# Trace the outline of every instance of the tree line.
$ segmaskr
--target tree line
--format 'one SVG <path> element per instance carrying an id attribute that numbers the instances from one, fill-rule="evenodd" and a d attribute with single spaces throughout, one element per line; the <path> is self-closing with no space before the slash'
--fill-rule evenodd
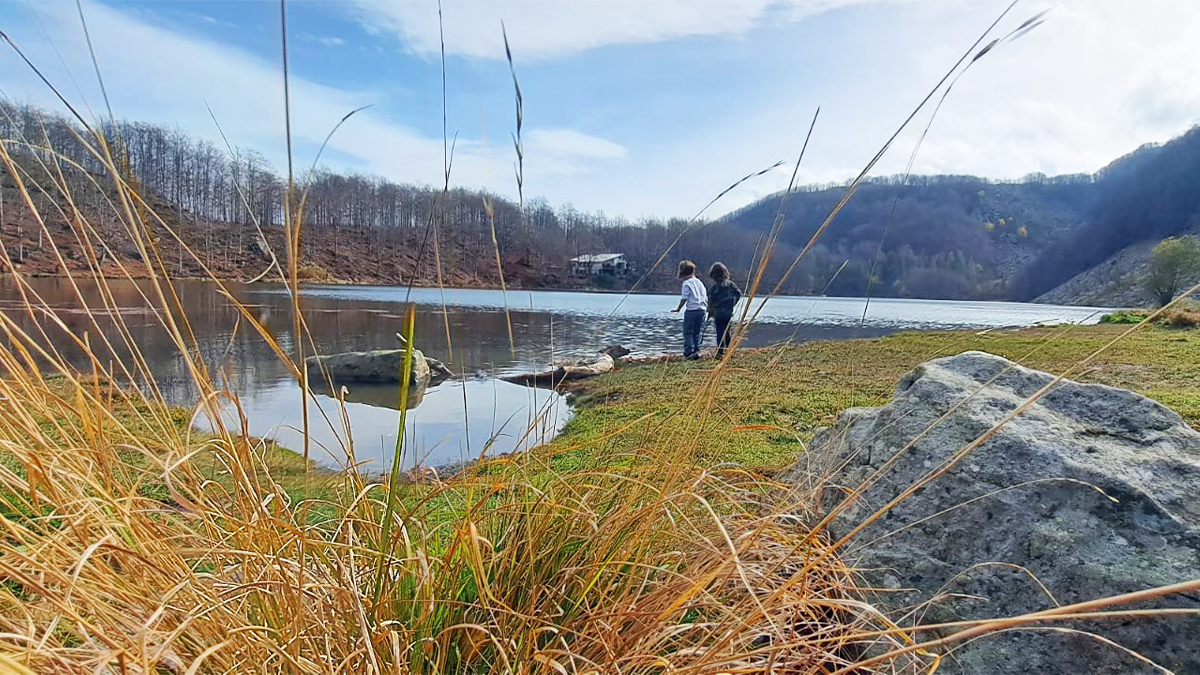
<path id="1" fill-rule="evenodd" d="M 384 279 L 402 283 L 413 277 L 433 278 L 434 255 L 429 230 L 436 225 L 441 261 L 447 273 L 459 272 L 458 278 L 495 281 L 495 252 L 498 248 L 505 269 L 529 284 L 565 282 L 568 258 L 585 253 L 624 252 L 630 259 L 636 276 L 649 272 L 660 254 L 677 241 L 675 254 L 707 261 L 723 258 L 735 268 L 749 268 L 761 237 L 727 225 L 672 219 L 610 217 L 602 211 L 587 212 L 566 204 L 556 208 L 543 198 L 530 199 L 523 206 L 487 191 L 402 184 L 377 176 L 319 168 L 298 178 L 297 191 L 307 194 L 303 216 L 303 253 L 335 262 L 342 256 L 383 255 L 390 251 L 399 262 Z M 177 129 L 142 122 L 118 121 L 98 125 L 131 178 L 163 215 L 190 239 L 201 256 L 218 257 L 253 250 L 260 229 L 268 233 L 282 229 L 287 183 L 260 152 L 242 147 L 223 148 Z M 66 117 L 0 99 L 0 135 L 14 154 L 25 154 L 62 169 L 72 200 L 92 215 L 104 213 L 109 182 L 101 177 L 106 167 L 80 140 L 86 132 Z M 671 264 L 644 282 L 649 288 L 660 287 L 671 279 Z M 346 260 L 348 274 L 356 261 Z"/>
<path id="2" fill-rule="evenodd" d="M 1175 142 L 1133 153 L 1095 175 L 1047 176 L 1035 173 L 1019 181 L 992 181 L 970 176 L 881 177 L 867 181 L 812 250 L 779 287 L 784 293 L 973 299 L 1030 299 L 1140 236 L 1173 234 L 1198 212 L 1195 175 L 1200 175 L 1200 133 L 1195 130 Z M 533 198 L 522 205 L 486 191 L 395 183 L 383 177 L 318 168 L 297 178 L 299 191 L 308 193 L 303 214 L 302 254 L 336 278 L 382 283 L 427 283 L 438 277 L 437 259 L 445 282 L 460 285 L 495 285 L 497 250 L 508 282 L 518 287 L 571 286 L 567 261 L 576 254 L 624 252 L 644 289 L 674 290 L 673 261 L 684 257 L 705 265 L 721 259 L 743 284 L 757 264 L 783 195 L 773 195 L 711 221 L 611 216 Z M 280 240 L 286 194 L 285 180 L 261 153 L 244 147 L 222 147 L 173 127 L 118 120 L 99 125 L 129 174 L 161 214 L 168 217 L 202 258 L 251 266 L 255 251 Z M 10 149 L 62 167 L 73 200 L 96 214 L 105 214 L 106 181 L 97 179 L 105 167 L 78 139 L 86 133 L 69 119 L 33 107 L 0 100 L 0 134 Z M 772 289 L 844 193 L 846 185 L 802 186 L 784 202 L 786 223 L 764 278 Z M 651 273 L 661 253 L 671 249 L 666 261 Z M 633 281 L 609 281 L 620 288 Z"/>

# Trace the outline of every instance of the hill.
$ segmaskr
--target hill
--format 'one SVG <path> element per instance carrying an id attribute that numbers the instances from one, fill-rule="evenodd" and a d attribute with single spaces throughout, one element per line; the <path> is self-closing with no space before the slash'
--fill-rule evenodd
<path id="1" fill-rule="evenodd" d="M 1033 177 L 1020 183 L 1001 183 L 968 176 L 916 176 L 903 183 L 899 178 L 874 179 L 862 186 L 798 270 L 797 291 L 817 294 L 827 285 L 829 295 L 860 296 L 868 291 L 868 274 L 874 273 L 869 287 L 873 295 L 954 299 L 1000 299 L 1012 296 L 1007 281 L 1036 260 L 1040 251 L 1083 227 L 1083 213 L 1090 199 L 1091 176 Z M 803 247 L 844 193 L 845 187 L 807 188 L 790 195 L 786 206 L 787 220 L 780 239 L 795 247 Z M 764 233 L 769 231 L 780 201 L 777 194 L 726 216 L 724 221 L 737 227 Z M 831 281 L 834 271 L 848 260 L 845 268 Z"/>
<path id="2" fill-rule="evenodd" d="M 1119 252 L 1200 226 L 1200 131 L 1200 127 L 1166 144 L 1143 147 L 1093 175 L 1030 176 L 1020 181 L 1002 182 L 967 176 L 886 177 L 868 180 L 781 288 L 783 293 L 959 299 L 1053 300 L 1060 302 L 1114 304 L 1115 297 L 1085 278 L 1056 292 L 1056 288 L 1111 257 L 1145 260 Z M 381 284 L 434 284 L 439 280 L 451 286 L 498 287 L 497 256 L 508 286 L 530 288 L 628 287 L 641 275 L 644 290 L 676 291 L 673 261 L 688 257 L 703 265 L 722 259 L 741 280 L 757 265 L 782 197 L 776 194 L 710 222 L 649 218 L 634 221 L 536 199 L 520 204 L 482 191 L 397 184 L 380 177 L 318 170 L 298 177 L 299 190 L 307 195 L 301 239 L 302 266 L 308 279 Z M 202 276 L 204 268 L 223 278 L 246 279 L 258 275 L 271 261 L 270 251 L 283 258 L 285 181 L 257 152 L 236 147 L 223 150 L 175 130 L 134 121 L 105 124 L 104 135 L 120 148 L 118 160 L 163 223 L 151 227 L 168 271 L 179 276 Z M 0 238 L 17 267 L 30 274 L 55 274 L 62 267 L 46 236 L 62 251 L 68 267 L 85 267 L 84 246 L 70 223 L 77 210 L 110 250 L 102 255 L 136 268 L 141 262 L 131 233 L 125 231 L 105 169 L 78 140 L 88 133 L 63 117 L 0 100 L 0 134 L 23 180 L 50 219 L 44 232 L 16 192 L 14 176 L 4 174 L 0 205 Z M 829 185 L 800 188 L 786 202 L 786 221 L 764 280 L 772 288 L 844 193 L 845 186 Z M 575 279 L 567 271 L 571 256 L 603 252 L 624 252 L 635 274 L 627 280 Z M 1120 291 L 1137 272 L 1134 264 L 1111 287 Z M 654 268 L 661 253 L 671 250 L 663 265 Z"/>
<path id="3" fill-rule="evenodd" d="M 442 282 L 454 286 L 499 286 L 492 236 L 499 240 L 506 280 L 517 288 L 570 285 L 550 267 L 536 267 L 530 260 L 531 241 L 546 238 L 521 231 L 517 206 L 481 192 L 451 190 L 435 209 L 440 189 L 398 185 L 376 178 L 319 171 L 303 177 L 300 189 L 309 191 L 301 247 L 303 277 L 313 281 L 433 285 L 438 282 L 435 248 L 442 261 Z M 284 182 L 258 153 L 236 148 L 225 154 L 209 143 L 153 125 L 123 122 L 104 130 L 125 176 L 145 202 L 141 220 L 148 224 L 147 240 L 155 242 L 162 269 L 178 277 L 215 277 L 245 280 L 260 275 L 276 259 L 285 263 Z M 0 134 L 13 165 L 0 169 L 0 239 L 16 269 L 33 276 L 89 269 L 87 248 L 92 248 L 104 274 L 117 275 L 121 264 L 135 276 L 145 276 L 145 265 L 108 171 L 76 138 L 87 133 L 62 117 L 0 101 Z M 29 209 L 21 184 L 46 226 Z"/>
<path id="4" fill-rule="evenodd" d="M 1200 127 L 1195 127 L 1183 135 L 1163 145 L 1148 145 L 1112 163 L 1096 175 L 1093 201 L 1085 213 L 1085 225 L 1054 242 L 1013 281 L 1014 291 L 1018 298 L 1046 297 L 1068 302 L 1082 302 L 1088 295 L 1109 305 L 1144 304 L 1149 300 L 1129 288 L 1140 284 L 1140 274 L 1148 263 L 1148 251 L 1156 243 L 1167 237 L 1200 231 Z M 1096 289 L 1102 284 L 1108 278 L 1110 291 Z"/>
<path id="5" fill-rule="evenodd" d="M 307 195 L 300 243 L 307 279 L 363 283 L 435 285 L 440 280 L 451 286 L 496 287 L 502 283 L 496 266 L 499 257 L 507 285 L 522 288 L 625 288 L 653 268 L 658 256 L 683 234 L 682 246 L 700 261 L 717 259 L 723 251 L 742 250 L 748 267 L 757 243 L 755 235 L 719 225 L 689 230 L 686 220 L 645 218 L 635 221 L 579 211 L 569 204 L 555 208 L 543 199 L 533 199 L 522 205 L 484 191 L 398 184 L 376 176 L 338 173 L 320 169 L 297 177 L 297 192 Z M 256 151 L 235 147 L 222 149 L 176 130 L 144 123 L 122 121 L 101 127 L 126 175 L 163 223 L 152 226 L 168 271 L 178 276 L 202 276 L 203 266 L 220 278 L 245 279 L 255 277 L 271 262 L 270 250 L 283 259 L 285 180 Z M 57 274 L 63 269 L 86 269 L 85 242 L 76 239 L 75 211 L 91 226 L 111 250 L 104 273 L 116 273 L 117 260 L 137 273 L 141 262 L 104 167 L 78 139 L 91 137 L 81 126 L 59 115 L 0 100 L 0 133 L 18 174 L 47 220 L 49 240 L 16 187 L 17 177 L 2 169 L 4 189 L 0 194 L 0 240 L 12 253 L 13 266 L 28 274 Z M 608 251 L 626 252 L 637 275 L 627 280 L 589 280 L 570 277 L 567 261 L 575 255 Z M 678 290 L 670 262 L 644 279 L 641 289 Z"/>
<path id="6" fill-rule="evenodd" d="M 793 292 L 817 293 L 828 284 L 829 295 L 873 295 L 957 299 L 1000 299 L 1078 304 L 1126 305 L 1147 303 L 1138 290 L 1153 245 L 1167 237 L 1200 230 L 1200 126 L 1167 143 L 1146 145 L 1092 175 L 1045 176 L 1038 174 L 1016 182 L 998 182 L 967 176 L 926 176 L 874 179 L 863 185 L 798 270 Z M 794 247 L 804 245 L 844 193 L 844 187 L 803 188 L 787 198 L 787 222 L 780 238 Z M 725 216 L 721 222 L 739 229 L 763 233 L 769 231 L 781 200 L 777 194 Z M 830 282 L 834 272 L 845 262 L 845 268 Z"/>
<path id="7" fill-rule="evenodd" d="M 1160 240 L 1156 237 L 1124 247 L 1100 263 L 1077 274 L 1061 284 L 1035 298 L 1034 302 L 1053 304 L 1075 304 L 1088 306 L 1125 307 L 1145 307 L 1153 304 L 1153 299 L 1143 284 L 1150 271 L 1151 251 Z M 1200 235 L 1200 224 L 1172 234 L 1171 236 L 1189 235 Z M 1190 280 L 1189 285 L 1200 282 L 1198 278 Z"/>

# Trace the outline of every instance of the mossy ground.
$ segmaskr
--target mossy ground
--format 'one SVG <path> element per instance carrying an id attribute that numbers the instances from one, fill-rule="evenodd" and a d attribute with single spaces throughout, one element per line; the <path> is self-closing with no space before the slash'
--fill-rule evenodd
<path id="1" fill-rule="evenodd" d="M 701 389 L 717 364 L 713 361 L 633 364 L 584 383 L 575 390 L 576 414 L 556 440 L 537 451 L 556 472 L 593 468 L 651 452 L 656 444 L 697 437 L 696 449 L 706 461 L 734 462 L 767 472 L 790 464 L 818 427 L 829 424 L 840 411 L 850 407 L 883 405 L 891 398 L 898 378 L 925 360 L 980 349 L 1055 374 L 1065 372 L 1127 330 L 1129 326 L 1101 325 L 962 332 L 906 333 L 870 340 L 823 341 L 737 353 L 726 370 L 707 417 L 700 413 L 706 406 L 687 405 L 707 395 Z M 1126 388 L 1155 399 L 1180 413 L 1193 427 L 1200 428 L 1200 331 L 1152 327 L 1136 331 L 1097 357 L 1071 379 Z M 617 429 L 630 425 L 629 431 L 612 436 Z"/>

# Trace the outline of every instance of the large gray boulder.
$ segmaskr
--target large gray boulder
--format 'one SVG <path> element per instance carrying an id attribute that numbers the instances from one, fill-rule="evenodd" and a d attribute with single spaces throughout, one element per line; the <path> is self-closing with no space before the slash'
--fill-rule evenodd
<path id="1" fill-rule="evenodd" d="M 1169 409 L 1130 391 L 1065 380 L 941 476 L 864 530 L 846 547 L 846 554 L 862 571 L 868 585 L 879 589 L 871 599 L 889 610 L 900 625 L 1007 616 L 1200 578 L 1200 435 Z M 1054 378 L 984 352 L 969 352 L 924 363 L 900 380 L 894 400 L 883 407 L 845 410 L 832 428 L 821 430 L 789 478 L 817 486 L 827 479 L 843 487 L 858 487 L 891 459 L 896 461 L 830 529 L 839 537 L 998 423 Z M 1098 639 L 1075 632 L 1046 629 L 1013 631 L 982 638 L 952 651 L 938 673 L 1162 673 Z M 1050 625 L 1097 633 L 1178 673 L 1200 673 L 1200 617 L 1110 620 Z M 1144 607 L 1200 608 L 1200 596 L 1175 596 Z M 826 488 L 823 503 L 836 504 L 844 493 Z"/>

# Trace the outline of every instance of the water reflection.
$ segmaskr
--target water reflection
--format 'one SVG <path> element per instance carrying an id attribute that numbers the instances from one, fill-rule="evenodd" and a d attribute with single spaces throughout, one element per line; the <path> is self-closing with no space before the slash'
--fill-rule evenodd
<path id="1" fill-rule="evenodd" d="M 524 447 L 521 434 L 540 411 L 548 411 L 534 435 L 541 440 L 561 427 L 570 413 L 560 397 L 493 380 L 494 376 L 543 369 L 551 362 L 593 356 L 603 345 L 622 344 L 639 356 L 678 351 L 680 328 L 674 296 L 550 292 L 413 289 L 365 287 L 319 286 L 304 289 L 306 354 L 395 348 L 407 298 L 417 312 L 415 343 L 430 356 L 440 359 L 468 378 L 431 388 L 410 415 L 413 436 L 406 464 L 419 458 L 438 465 L 489 450 L 508 451 Z M 55 278 L 31 279 L 33 290 L 53 308 L 55 317 L 25 312 L 11 277 L 0 280 L 0 310 L 80 369 L 91 367 L 76 341 L 86 338 L 102 363 L 131 364 L 129 345 L 136 345 L 144 358 L 140 370 L 130 366 L 130 378 L 158 392 L 168 403 L 194 405 L 197 392 L 185 361 L 161 327 L 171 317 L 192 336 L 189 352 L 213 381 L 240 396 L 256 435 L 274 435 L 289 447 L 299 448 L 300 389 L 263 335 L 290 354 L 295 347 L 289 299 L 281 285 L 227 285 L 231 293 L 249 306 L 249 317 L 243 316 L 208 282 L 179 282 L 174 287 L 187 316 L 163 317 L 148 309 L 147 286 L 113 280 L 107 304 L 93 285 Z M 864 301 L 844 298 L 772 298 L 746 340 L 749 347 L 786 341 L 876 336 L 904 329 L 1025 325 L 1046 321 L 1095 321 L 1095 309 L 1005 303 L 873 300 L 863 322 Z M 358 458 L 382 469 L 395 446 L 398 398 L 392 390 L 351 386 L 347 404 Z M 311 439 L 328 448 L 328 462 L 344 461 L 345 435 L 326 426 Z M 331 420 L 339 419 L 333 397 L 316 395 Z M 714 340 L 711 325 L 705 331 L 706 345 Z M 117 331 L 113 318 L 122 317 L 125 329 Z"/>
<path id="2" fill-rule="evenodd" d="M 401 467 L 407 469 L 416 466 L 442 467 L 475 459 L 483 454 L 494 455 L 529 449 L 551 440 L 569 419 L 571 413 L 562 396 L 549 391 L 524 387 L 492 379 L 450 380 L 427 390 L 420 405 L 408 411 Z M 392 464 L 398 435 L 397 388 L 361 386 L 348 387 L 345 409 L 352 426 L 348 432 L 342 425 L 338 401 L 322 393 L 313 397 L 315 407 L 310 412 L 310 457 L 328 467 L 341 468 L 356 460 L 368 471 L 384 471 Z M 240 403 L 252 435 L 273 438 L 289 449 L 300 450 L 304 441 L 298 417 L 300 388 L 293 380 L 283 380 L 241 395 Z M 234 411 L 226 411 L 226 424 L 238 424 Z"/>

